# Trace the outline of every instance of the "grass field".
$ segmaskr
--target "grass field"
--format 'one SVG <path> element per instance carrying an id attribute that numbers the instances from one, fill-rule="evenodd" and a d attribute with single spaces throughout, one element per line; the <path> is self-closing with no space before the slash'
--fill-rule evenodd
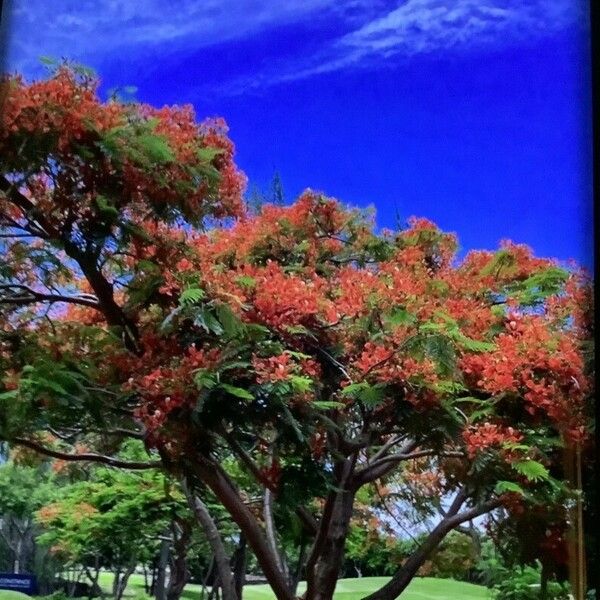
<path id="1" fill-rule="evenodd" d="M 423 578 L 415 578 L 401 596 L 401 600 L 491 600 L 491 593 L 486 587 L 445 579 Z M 358 600 L 378 588 L 386 582 L 388 578 L 378 577 L 367 577 L 358 579 L 342 579 L 338 583 L 335 595 L 335 600 Z M 267 585 L 247 585 L 244 589 L 244 600 L 273 600 L 274 596 Z M 125 598 L 132 598 L 144 596 L 144 588 L 143 575 L 131 575 Z M 182 597 L 186 600 L 199 600 L 201 585 L 189 584 L 186 588 Z M 18 592 L 0 590 L 0 600 L 24 600 L 28 597 Z M 112 575 L 104 572 L 100 577 L 100 583 L 107 592 L 111 589 Z M 299 594 L 305 589 L 300 583 Z"/>
<path id="2" fill-rule="evenodd" d="M 415 578 L 401 597 L 402 600 L 491 600 L 491 593 L 486 587 L 451 580 L 428 578 Z M 367 577 L 358 579 L 343 579 L 338 582 L 335 595 L 335 600 L 358 600 L 377 589 L 386 582 L 388 578 L 382 577 Z M 274 596 L 267 585 L 247 585 L 244 589 L 244 600 L 273 600 Z M 132 596 L 143 594 L 143 575 L 133 575 L 128 586 L 128 593 Z M 188 584 L 183 595 L 184 600 L 199 600 L 201 586 L 194 584 Z M 110 589 L 112 579 L 110 574 L 101 574 L 101 584 L 106 590 Z M 305 590 L 300 583 L 299 593 Z M 1 596 L 0 600 L 4 600 Z"/>
<path id="3" fill-rule="evenodd" d="M 20 592 L 8 590 L 0 590 L 0 600 L 28 600 L 30 597 L 25 594 Z"/>

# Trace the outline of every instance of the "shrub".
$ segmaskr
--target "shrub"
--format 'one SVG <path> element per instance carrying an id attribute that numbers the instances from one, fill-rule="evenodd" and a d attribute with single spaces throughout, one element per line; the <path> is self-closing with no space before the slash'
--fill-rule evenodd
<path id="1" fill-rule="evenodd" d="M 525 567 L 511 572 L 507 571 L 506 576 L 502 582 L 498 583 L 494 586 L 495 594 L 495 600 L 539 600 L 540 596 L 540 567 Z M 555 581 L 548 582 L 546 600 L 568 600 L 570 591 L 568 583 L 559 583 Z"/>
<path id="2" fill-rule="evenodd" d="M 472 540 L 468 535 L 458 532 L 452 532 L 440 545 L 428 562 L 424 564 L 419 573 L 421 575 L 442 578 L 450 578 L 461 581 L 467 581 L 471 579 L 472 571 L 475 566 L 477 558 L 477 554 Z"/>

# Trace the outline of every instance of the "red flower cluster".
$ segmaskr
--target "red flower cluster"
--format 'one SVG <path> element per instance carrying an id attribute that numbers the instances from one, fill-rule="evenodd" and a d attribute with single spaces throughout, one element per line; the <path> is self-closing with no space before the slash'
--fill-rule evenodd
<path id="1" fill-rule="evenodd" d="M 252 359 L 252 364 L 256 374 L 258 383 L 276 382 L 287 380 L 293 372 L 295 366 L 290 355 L 287 352 L 280 355 L 267 358 L 261 358 L 254 356 Z"/>
<path id="2" fill-rule="evenodd" d="M 507 427 L 487 422 L 481 425 L 472 426 L 463 432 L 463 438 L 466 444 L 468 453 L 471 458 L 474 458 L 478 452 L 494 447 L 500 448 L 507 443 L 519 443 L 523 438 L 522 434 L 511 427 Z"/>
<path id="3" fill-rule="evenodd" d="M 262 358 L 255 355 L 252 358 L 252 365 L 256 374 L 257 383 L 272 383 L 287 380 L 292 374 L 308 376 L 313 379 L 318 379 L 321 373 L 320 365 L 315 361 L 311 359 L 302 359 L 297 361 L 287 352 L 266 358 Z"/>

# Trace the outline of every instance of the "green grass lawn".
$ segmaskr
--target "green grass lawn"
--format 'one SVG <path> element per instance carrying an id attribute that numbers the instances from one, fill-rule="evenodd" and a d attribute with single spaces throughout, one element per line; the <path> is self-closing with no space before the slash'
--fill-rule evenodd
<path id="1" fill-rule="evenodd" d="M 489 590 L 482 586 L 445 579 L 425 578 L 415 578 L 401 596 L 401 600 L 491 600 L 491 594 Z M 384 584 L 388 578 L 380 577 L 367 577 L 356 579 L 343 579 L 338 582 L 335 595 L 335 600 L 357 600 L 374 591 Z M 274 596 L 267 585 L 247 585 L 244 589 L 244 600 L 273 600 Z M 144 583 L 142 575 L 134 574 L 130 579 L 126 594 L 127 598 L 139 597 L 144 595 Z M 197 584 L 188 584 L 182 596 L 185 600 L 199 600 L 201 586 Z M 29 597 L 19 592 L 0 590 L 0 600 L 27 600 Z M 111 589 L 112 577 L 111 573 L 101 573 L 99 582 L 108 593 Z M 299 593 L 306 589 L 300 584 Z"/>
<path id="2" fill-rule="evenodd" d="M 17 591 L 7 590 L 0 590 L 0 600 L 28 600 L 29 596 L 23 593 Z"/>
<path id="3" fill-rule="evenodd" d="M 415 578 L 401 596 L 401 600 L 491 600 L 491 594 L 489 590 L 482 586 L 445 579 L 425 578 Z M 389 579 L 384 577 L 367 577 L 356 579 L 343 579 L 338 582 L 335 595 L 335 600 L 357 600 L 374 591 L 384 584 Z M 244 600 L 273 600 L 274 596 L 267 585 L 247 585 L 244 589 Z M 131 576 L 127 592 L 128 597 L 144 594 L 143 575 L 136 574 Z M 199 600 L 201 585 L 188 583 L 182 597 L 186 600 Z M 108 572 L 100 575 L 100 583 L 107 590 L 111 589 L 112 577 Z M 0 600 L 18 600 L 4 597 L 0 594 Z M 306 589 L 300 583 L 299 594 Z"/>
<path id="4" fill-rule="evenodd" d="M 491 596 L 488 589 L 484 587 L 456 581 L 430 578 L 415 578 L 402 595 L 402 600 L 489 600 Z M 357 579 L 343 579 L 338 582 L 335 595 L 335 600 L 357 600 L 376 590 L 389 580 L 384 577 L 366 577 Z M 244 596 L 245 600 L 270 600 L 274 597 L 266 585 L 244 587 Z M 299 585 L 299 593 L 303 592 L 306 587 Z"/>

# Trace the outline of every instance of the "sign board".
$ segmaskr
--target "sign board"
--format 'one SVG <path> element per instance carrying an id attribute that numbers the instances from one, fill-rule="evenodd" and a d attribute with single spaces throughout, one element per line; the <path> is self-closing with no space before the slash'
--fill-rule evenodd
<path id="1" fill-rule="evenodd" d="M 6 573 L 0 573 L 0 589 L 18 591 L 30 595 L 37 593 L 37 583 L 35 575 Z"/>

